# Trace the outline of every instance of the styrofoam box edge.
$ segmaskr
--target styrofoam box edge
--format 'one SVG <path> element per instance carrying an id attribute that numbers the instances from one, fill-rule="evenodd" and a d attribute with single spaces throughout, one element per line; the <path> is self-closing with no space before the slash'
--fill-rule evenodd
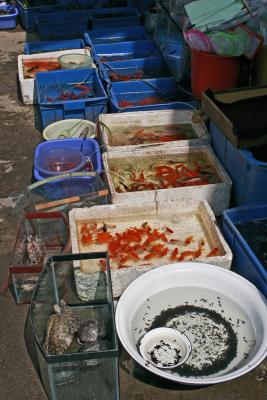
<path id="1" fill-rule="evenodd" d="M 191 145 L 199 145 L 209 143 L 210 137 L 205 125 L 202 121 L 196 122 L 193 121 L 194 111 L 182 110 L 165 110 L 133 112 L 118 114 L 101 114 L 98 119 L 99 123 L 98 126 L 100 138 L 104 146 L 106 152 L 113 152 L 132 151 L 161 148 L 180 147 Z M 191 125 L 197 136 L 195 139 L 175 141 L 163 143 L 117 146 L 110 145 L 107 131 L 109 127 L 112 129 L 112 125 L 123 125 L 125 128 L 137 126 L 144 127 L 154 125 L 161 125 L 174 124 L 176 123 L 186 123 Z"/>
<path id="2" fill-rule="evenodd" d="M 158 201 L 177 200 L 207 200 L 216 216 L 221 215 L 224 210 L 229 208 L 230 196 L 232 181 L 209 145 L 199 145 L 197 146 L 178 147 L 164 149 L 160 148 L 151 150 L 149 149 L 136 152 L 109 153 L 103 153 L 102 157 L 104 169 L 104 174 L 105 182 L 108 186 L 111 194 L 111 201 L 115 204 L 120 204 L 130 202 L 136 202 L 153 201 L 156 197 Z M 215 169 L 221 180 L 219 183 L 197 186 L 192 186 L 168 189 L 150 190 L 135 192 L 130 192 L 120 193 L 116 192 L 109 170 L 109 160 L 116 159 L 135 159 L 153 156 L 166 156 L 186 154 L 189 152 L 203 152 L 211 164 Z"/>
<path id="3" fill-rule="evenodd" d="M 70 230 L 73 253 L 79 253 L 78 236 L 76 221 L 78 219 L 94 220 L 99 218 L 103 221 L 107 221 L 110 218 L 119 218 L 137 216 L 145 214 L 146 216 L 167 215 L 188 214 L 197 213 L 201 216 L 206 230 L 214 241 L 214 245 L 220 248 L 225 255 L 219 256 L 215 256 L 207 258 L 203 257 L 193 261 L 201 262 L 205 262 L 228 269 L 230 269 L 232 261 L 232 253 L 228 245 L 224 239 L 217 225 L 214 214 L 206 201 L 162 201 L 157 204 L 153 201 L 146 202 L 142 204 L 131 203 L 120 205 L 115 204 L 111 205 L 94 206 L 90 208 L 76 208 L 70 211 L 69 216 Z M 111 270 L 111 274 L 113 291 L 113 297 L 119 297 L 129 284 L 139 276 L 153 268 L 159 267 L 159 264 L 152 267 L 131 267 L 118 270 Z M 85 280 L 90 287 L 90 274 L 82 274 Z M 77 260 L 74 264 L 74 268 L 79 271 L 79 262 Z M 81 273 L 79 272 L 79 276 L 81 279 Z"/>

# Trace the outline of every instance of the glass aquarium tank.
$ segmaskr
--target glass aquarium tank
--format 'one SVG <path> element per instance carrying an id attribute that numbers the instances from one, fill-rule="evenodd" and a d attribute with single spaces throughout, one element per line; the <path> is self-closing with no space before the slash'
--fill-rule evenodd
<path id="1" fill-rule="evenodd" d="M 27 192 L 28 208 L 37 211 L 50 211 L 56 209 L 66 213 L 70 211 L 74 207 L 90 207 L 96 205 L 103 205 L 108 203 L 108 190 L 100 176 L 97 172 L 78 172 L 74 173 L 69 173 L 41 180 L 32 184 L 27 187 Z"/>
<path id="2" fill-rule="evenodd" d="M 159 1 L 158 4 L 157 15 L 154 33 L 154 40 L 162 53 L 164 59 L 176 80 L 180 81 L 185 79 L 185 74 L 190 61 L 188 61 L 190 52 L 188 50 L 183 38 L 183 32 L 182 34 L 184 15 L 180 7 L 172 6 L 171 2 L 163 1 Z"/>
<path id="3" fill-rule="evenodd" d="M 40 276 L 33 295 L 30 311 L 31 324 L 36 346 L 41 379 L 49 399 L 58 400 L 94 400 L 119 400 L 118 347 L 115 327 L 111 280 L 108 256 L 104 251 L 100 253 L 85 253 L 51 257 L 45 266 Z M 86 285 L 87 301 L 81 300 L 77 293 L 74 272 L 74 268 L 81 263 L 85 263 L 89 266 L 97 262 L 102 266 L 97 271 L 92 267 L 91 274 L 91 285 Z"/>
<path id="4" fill-rule="evenodd" d="M 69 231 L 69 226 L 68 219 L 64 213 L 57 211 L 51 212 L 24 212 L 18 228 L 17 234 L 10 262 L 9 268 L 11 279 L 11 290 L 18 304 L 30 303 L 33 290 L 35 286 L 43 266 L 45 257 L 53 255 L 58 255 L 70 252 Z"/>

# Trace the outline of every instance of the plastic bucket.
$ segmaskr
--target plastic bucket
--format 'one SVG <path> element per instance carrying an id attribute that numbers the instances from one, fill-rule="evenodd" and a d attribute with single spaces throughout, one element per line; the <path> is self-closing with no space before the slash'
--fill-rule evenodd
<path id="1" fill-rule="evenodd" d="M 78 150 L 69 148 L 58 148 L 57 147 L 53 148 L 47 149 L 39 153 L 39 155 L 35 157 L 34 162 L 34 166 L 43 177 L 55 176 L 66 173 L 76 172 L 81 170 L 85 166 L 86 159 L 82 152 Z"/>
<path id="2" fill-rule="evenodd" d="M 73 138 L 77 138 L 86 136 L 88 138 L 94 138 L 96 131 L 96 124 L 92 122 L 87 120 L 77 119 L 68 119 L 53 123 L 46 127 L 43 132 L 43 138 L 46 140 L 64 139 Z"/>
<path id="3" fill-rule="evenodd" d="M 197 99 L 201 99 L 202 92 L 208 88 L 218 92 L 236 87 L 238 81 L 240 69 L 240 57 L 232 57 L 220 56 L 204 52 L 200 52 L 196 50 L 191 50 L 191 83 L 193 96 Z"/>

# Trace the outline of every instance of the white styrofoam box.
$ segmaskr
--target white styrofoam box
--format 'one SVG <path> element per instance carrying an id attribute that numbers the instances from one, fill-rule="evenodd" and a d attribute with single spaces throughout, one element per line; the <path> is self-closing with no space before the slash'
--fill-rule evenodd
<path id="1" fill-rule="evenodd" d="M 107 245 L 92 244 L 84 245 L 81 241 L 81 228 L 82 224 L 99 223 L 104 223 L 109 226 L 113 227 L 113 233 L 123 231 L 129 227 L 140 226 L 147 221 L 151 227 L 162 229 L 163 226 L 167 226 L 173 230 L 173 237 L 184 238 L 191 234 L 194 235 L 194 241 L 193 248 L 200 240 L 204 240 L 205 246 L 204 254 L 193 260 L 199 262 L 205 262 L 228 269 L 230 269 L 232 260 L 232 254 L 217 225 L 214 214 L 206 201 L 165 201 L 155 204 L 155 202 L 146 202 L 142 204 L 130 203 L 121 205 L 115 204 L 111 205 L 95 206 L 88 208 L 77 208 L 70 211 L 69 216 L 70 228 L 73 253 L 78 253 L 100 251 L 107 251 Z M 169 256 L 165 256 L 156 260 L 150 261 L 152 265 L 142 265 L 143 261 L 132 261 L 129 267 L 120 269 L 111 261 L 111 272 L 113 291 L 113 295 L 115 298 L 120 296 L 124 289 L 135 279 L 152 268 L 171 263 Z M 88 300 L 92 292 L 93 285 L 100 281 L 99 274 L 89 260 L 74 263 L 74 273 L 77 291 L 80 298 L 84 300 Z M 218 250 L 218 255 L 207 257 L 208 252 L 216 246 Z"/>
<path id="2" fill-rule="evenodd" d="M 37 94 L 35 93 L 34 86 L 35 78 L 24 78 L 23 65 L 24 61 L 36 61 L 42 59 L 53 58 L 57 58 L 65 54 L 74 54 L 72 53 L 79 54 L 90 55 L 90 50 L 87 48 L 83 49 L 73 49 L 58 51 L 42 53 L 35 54 L 29 55 L 18 55 L 18 73 L 21 90 L 21 94 L 23 103 L 27 105 L 32 104 L 38 104 L 37 98 Z"/>
<path id="3" fill-rule="evenodd" d="M 209 142 L 209 134 L 204 124 L 201 120 L 198 122 L 193 122 L 194 111 L 182 110 L 158 110 L 156 111 L 132 112 L 126 113 L 106 114 L 102 114 L 99 116 L 98 123 L 99 134 L 106 151 L 109 152 L 134 151 L 147 148 L 151 149 L 160 147 L 165 148 L 172 147 L 204 144 Z M 184 140 L 165 142 L 161 143 L 129 145 L 130 134 L 131 130 L 145 127 L 170 125 L 173 124 L 189 125 L 197 137 L 188 140 Z M 113 145 L 114 141 L 120 143 L 121 140 L 123 144 Z"/>
<path id="4" fill-rule="evenodd" d="M 218 159 L 212 149 L 209 145 L 198 145 L 200 146 L 177 147 L 140 150 L 137 152 L 123 152 L 119 153 L 111 152 L 102 154 L 106 182 L 110 190 L 111 196 L 111 202 L 115 204 L 122 203 L 134 202 L 138 203 L 146 201 L 161 200 L 207 200 L 216 215 L 220 215 L 223 211 L 229 207 L 230 193 L 232 184 L 231 180 Z M 179 161 L 179 156 L 184 156 L 188 154 L 200 154 L 206 158 L 208 162 L 214 169 L 221 182 L 204 185 L 173 188 L 118 193 L 115 189 L 112 176 L 113 174 L 110 170 L 114 166 L 122 168 L 124 165 L 130 169 L 139 162 L 139 163 L 156 160 L 160 157 L 161 160 L 165 158 L 168 159 L 171 157 L 175 160 Z"/>

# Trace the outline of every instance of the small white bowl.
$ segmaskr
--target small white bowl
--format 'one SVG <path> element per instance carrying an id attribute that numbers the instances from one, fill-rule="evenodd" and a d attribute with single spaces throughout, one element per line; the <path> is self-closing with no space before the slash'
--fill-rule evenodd
<path id="1" fill-rule="evenodd" d="M 88 138 L 94 138 L 96 133 L 96 125 L 93 121 L 78 119 L 67 119 L 65 120 L 58 121 L 51 124 L 46 127 L 43 132 L 43 138 L 46 140 L 64 139 L 73 138 L 83 137 L 84 134 Z"/>
<path id="2" fill-rule="evenodd" d="M 154 329 L 145 334 L 141 340 L 139 349 L 141 354 L 144 359 L 158 368 L 164 368 L 169 369 L 174 368 L 182 364 L 187 360 L 191 353 L 192 348 L 191 343 L 187 336 L 176 329 L 168 328 L 163 327 Z"/>

